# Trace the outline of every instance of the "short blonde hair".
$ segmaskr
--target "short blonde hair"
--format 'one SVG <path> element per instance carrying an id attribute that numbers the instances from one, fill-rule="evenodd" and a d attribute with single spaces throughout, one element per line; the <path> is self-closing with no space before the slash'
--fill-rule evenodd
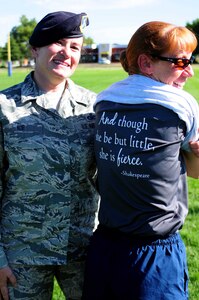
<path id="1" fill-rule="evenodd" d="M 142 25 L 133 35 L 130 40 L 126 50 L 121 54 L 120 61 L 125 71 L 130 74 L 134 74 L 139 73 L 138 58 L 140 54 L 144 54 L 158 56 L 162 55 L 165 52 L 172 52 L 177 49 L 182 49 L 188 52 L 193 52 L 197 46 L 197 39 L 194 33 L 187 28 L 182 26 L 176 26 L 172 24 L 160 21 L 152 21 Z"/>

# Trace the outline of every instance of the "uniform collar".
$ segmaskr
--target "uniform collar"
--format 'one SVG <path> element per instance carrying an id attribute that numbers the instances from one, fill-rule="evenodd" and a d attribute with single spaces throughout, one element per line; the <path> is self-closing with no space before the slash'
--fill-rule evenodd
<path id="1" fill-rule="evenodd" d="M 21 101 L 24 105 L 27 102 L 32 101 L 36 101 L 39 97 L 43 97 L 44 94 L 42 90 L 39 89 L 33 78 L 34 71 L 33 71 L 27 75 L 22 86 L 21 93 Z M 68 78 L 67 81 L 67 87 L 63 95 L 63 96 L 67 94 L 69 91 L 70 95 L 70 100 L 73 104 L 75 106 L 80 104 L 86 106 L 88 106 L 87 99 L 84 97 L 82 97 L 82 93 L 81 88 L 76 88 L 78 87 L 72 80 Z"/>

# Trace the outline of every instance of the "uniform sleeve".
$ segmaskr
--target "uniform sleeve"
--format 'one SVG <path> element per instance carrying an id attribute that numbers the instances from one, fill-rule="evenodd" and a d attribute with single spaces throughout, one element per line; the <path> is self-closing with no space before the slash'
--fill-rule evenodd
<path id="1" fill-rule="evenodd" d="M 3 144 L 3 137 L 2 126 L 0 122 L 0 210 L 1 208 L 2 206 L 3 188 L 3 184 L 2 180 L 3 176 L 3 159 L 4 155 Z M 2 238 L 1 239 L 2 233 L 2 228 L 1 224 L 2 218 L 2 211 L 1 209 L 0 211 L 0 268 L 6 267 L 8 264 L 4 251 L 3 247 Z"/>

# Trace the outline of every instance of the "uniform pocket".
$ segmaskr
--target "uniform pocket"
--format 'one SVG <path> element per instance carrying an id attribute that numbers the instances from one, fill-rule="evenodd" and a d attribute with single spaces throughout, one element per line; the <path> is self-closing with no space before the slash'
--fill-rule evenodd
<path id="1" fill-rule="evenodd" d="M 17 170 L 23 173 L 23 170 L 28 170 L 28 172 L 32 172 L 43 167 L 42 158 L 44 150 L 43 141 L 43 130 L 42 125 L 38 124 L 20 124 L 12 123 L 4 128 L 4 148 L 7 153 L 7 156 L 9 164 L 9 168 L 19 169 Z"/>

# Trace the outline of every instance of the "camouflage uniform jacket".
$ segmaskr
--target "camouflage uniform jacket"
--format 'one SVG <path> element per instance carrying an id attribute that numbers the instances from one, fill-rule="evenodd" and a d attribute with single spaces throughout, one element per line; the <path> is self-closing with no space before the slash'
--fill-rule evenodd
<path id="1" fill-rule="evenodd" d="M 93 104 L 96 94 L 82 87 L 75 85 L 72 80 L 68 79 L 68 86 L 61 98 L 58 109 L 48 109 L 48 96 L 39 91 L 34 82 L 30 73 L 23 82 L 5 90 L 0 95 L 0 224 L 0 268 L 10 263 L 33 265 L 55 265 L 66 264 L 68 259 L 80 259 L 84 256 L 86 247 L 93 229 L 98 202 L 98 196 L 93 184 L 93 177 L 96 171 L 94 159 L 93 146 L 94 117 L 93 110 Z"/>

